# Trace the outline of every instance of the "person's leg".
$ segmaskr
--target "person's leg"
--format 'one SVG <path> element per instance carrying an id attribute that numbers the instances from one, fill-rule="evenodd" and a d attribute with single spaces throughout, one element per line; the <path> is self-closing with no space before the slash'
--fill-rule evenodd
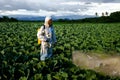
<path id="1" fill-rule="evenodd" d="M 44 61 L 47 56 L 48 52 L 48 48 L 47 48 L 43 46 L 41 47 L 40 60 L 43 61 Z"/>
<path id="2" fill-rule="evenodd" d="M 51 47 L 49 48 L 48 49 L 48 53 L 47 57 L 50 58 L 51 57 L 53 53 L 52 52 L 52 47 Z"/>
<path id="3" fill-rule="evenodd" d="M 47 56 L 47 54 L 45 53 L 43 53 L 40 58 L 41 61 L 44 61 Z"/>

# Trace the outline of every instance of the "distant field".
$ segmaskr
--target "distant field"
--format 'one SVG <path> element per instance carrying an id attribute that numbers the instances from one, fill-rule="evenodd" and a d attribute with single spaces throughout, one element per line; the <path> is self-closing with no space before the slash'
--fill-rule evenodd
<path id="1" fill-rule="evenodd" d="M 0 57 L 2 60 L 1 72 L 0 79 L 38 79 L 50 79 L 48 80 L 54 79 L 58 80 L 63 79 L 61 80 L 69 79 L 67 80 L 74 79 L 82 79 L 84 80 L 88 78 L 91 79 L 99 79 L 97 80 L 113 79 L 113 77 L 108 77 L 100 74 L 93 71 L 87 70 L 83 70 L 73 65 L 71 61 L 72 55 L 72 51 L 77 50 L 79 50 L 85 52 L 93 51 L 100 53 L 105 52 L 103 53 L 116 54 L 120 54 L 120 23 L 99 23 L 94 24 L 88 23 L 58 23 L 60 22 L 54 23 L 55 32 L 57 37 L 57 41 L 58 41 L 55 47 L 54 48 L 54 57 L 47 61 L 43 63 L 40 62 L 39 59 L 40 46 L 37 43 L 37 38 L 36 33 L 37 35 L 37 29 L 44 23 L 32 22 L 26 22 L 10 23 L 6 23 L 2 22 L 1 24 L 0 22 Z"/>
<path id="2" fill-rule="evenodd" d="M 120 32 L 120 23 L 108 24 L 101 24 L 97 23 L 95 24 L 85 23 L 83 24 L 59 24 L 55 25 L 57 37 L 58 37 L 59 42 L 64 43 L 69 45 L 76 50 L 76 49 L 86 51 L 93 50 L 109 52 L 109 51 L 120 52 L 120 34 L 119 36 Z"/>

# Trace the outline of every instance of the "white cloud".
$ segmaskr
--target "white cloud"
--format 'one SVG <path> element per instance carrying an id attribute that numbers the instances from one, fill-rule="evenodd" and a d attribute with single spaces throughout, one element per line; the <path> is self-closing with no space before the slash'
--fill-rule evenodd
<path id="1" fill-rule="evenodd" d="M 89 10 L 82 14 L 88 14 L 89 12 L 89 15 L 93 15 L 97 12 L 99 15 L 100 16 L 101 16 L 103 11 L 103 13 L 108 12 L 110 15 L 111 12 L 120 11 L 120 6 L 119 8 L 120 3 L 103 3 L 98 5 L 95 3 L 94 2 L 93 7 L 91 7 L 88 9 Z"/>
<path id="2" fill-rule="evenodd" d="M 79 2 L 75 1 L 72 1 L 68 2 L 64 2 L 60 4 L 67 5 L 84 5 L 86 3 L 84 2 Z"/>
<path id="3" fill-rule="evenodd" d="M 103 12 L 107 12 L 106 11 L 110 13 L 116 11 L 120 10 L 119 6 L 120 4 L 120 3 L 116 3 L 120 1 L 118 0 L 68 0 L 70 1 L 66 0 L 10 0 L 12 1 L 8 0 L 0 0 L 0 6 L 1 4 L 0 11 L 0 15 L 35 15 L 39 16 L 54 15 L 58 16 L 67 15 L 94 15 L 96 11 L 97 12 L 100 14 Z"/>

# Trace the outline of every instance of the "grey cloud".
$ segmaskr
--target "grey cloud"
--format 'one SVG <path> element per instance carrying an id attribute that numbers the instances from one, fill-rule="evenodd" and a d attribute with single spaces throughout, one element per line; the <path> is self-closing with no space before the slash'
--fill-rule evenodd
<path id="1" fill-rule="evenodd" d="M 27 10 L 31 9 L 29 7 L 29 5 L 28 5 L 23 1 L 16 1 L 10 0 L 12 1 L 6 0 L 2 1 L 0 1 L 0 6 L 1 4 L 0 10 L 11 10 L 24 9 L 29 9 Z M 6 7 L 6 5 L 9 5 L 11 7 Z"/>
<path id="2" fill-rule="evenodd" d="M 89 8 L 93 7 L 92 4 L 92 2 L 99 3 L 104 3 L 113 2 L 111 3 L 115 2 L 119 2 L 119 0 L 68 0 L 70 1 L 66 0 L 41 0 L 43 1 L 39 0 L 0 0 L 0 6 L 1 4 L 0 10 L 5 11 L 9 11 L 21 9 L 24 9 L 28 11 L 32 11 L 39 12 L 39 10 L 42 10 L 48 12 L 61 12 L 59 11 L 64 12 L 68 11 L 66 12 L 71 12 L 75 13 L 89 10 Z M 79 2 L 77 3 L 81 2 L 79 1 L 84 2 L 84 5 L 78 4 L 69 5 L 65 4 L 61 4 L 61 3 L 74 2 Z"/>
<path id="3" fill-rule="evenodd" d="M 102 3 L 120 3 L 120 0 L 79 0 L 80 1 L 86 2 L 87 3 L 91 2 Z M 77 1 L 79 1 L 77 0 L 75 0 Z"/>
<path id="4" fill-rule="evenodd" d="M 15 10 L 20 9 L 33 10 L 37 10 L 41 9 L 51 11 L 55 11 L 63 9 L 67 10 L 65 9 L 70 9 L 70 10 L 74 8 L 76 9 L 78 7 L 76 5 L 72 6 L 68 5 L 61 5 L 60 3 L 65 2 L 74 1 L 72 0 L 68 0 L 70 1 L 66 0 L 64 0 L 58 1 L 60 0 L 56 1 L 58 0 L 53 0 L 54 2 L 46 0 L 39 2 L 41 1 L 37 2 L 34 2 L 37 0 L 35 0 L 32 2 L 31 2 L 28 0 L 23 0 L 25 1 L 19 0 L 10 0 L 12 1 L 8 0 L 0 0 L 0 6 L 1 4 L 0 10 Z M 4 7 L 7 5 L 11 6 L 9 7 Z M 75 1 L 79 1 L 80 0 L 73 0 Z"/>
<path id="5" fill-rule="evenodd" d="M 107 3 L 120 3 L 120 0 L 102 0 L 102 2 Z"/>
<path id="6" fill-rule="evenodd" d="M 74 4 L 76 5 L 72 5 L 60 4 L 65 2 L 74 1 L 72 0 L 67 1 L 69 0 L 60 0 L 62 1 L 53 0 L 54 2 L 51 1 L 51 2 L 47 0 L 45 0 L 41 2 L 40 1 L 36 2 L 37 0 L 34 1 L 30 0 L 23 0 L 25 1 L 17 0 L 10 0 L 12 1 L 6 0 L 0 0 L 0 6 L 1 4 L 0 10 L 7 11 L 17 10 L 20 9 L 24 9 L 28 11 L 33 11 L 38 12 L 36 11 L 42 10 L 48 12 L 62 12 L 68 14 L 70 13 L 68 12 L 75 13 L 76 13 L 88 10 L 88 7 L 91 7 L 87 5 L 78 5 Z M 76 1 L 80 2 L 79 1 L 79 0 L 75 0 Z"/>
<path id="7" fill-rule="evenodd" d="M 91 4 L 91 2 L 85 2 L 85 4 Z"/>
<path id="8" fill-rule="evenodd" d="M 51 11 L 64 10 L 68 10 L 66 9 L 71 10 L 72 9 L 74 11 L 79 8 L 80 9 L 85 9 L 90 6 L 86 6 L 87 5 L 89 4 L 90 5 L 92 1 L 93 2 L 99 2 L 97 3 L 104 2 L 117 2 L 120 0 L 71 0 L 67 1 L 69 0 L 52 0 L 54 1 L 46 0 L 42 1 L 34 0 L 35 1 L 29 0 L 10 0 L 12 1 L 8 0 L 0 0 L 0 6 L 1 4 L 0 10 L 15 10 L 20 9 L 33 10 L 37 10 L 41 9 Z M 69 6 L 71 5 L 61 5 L 60 3 L 64 2 L 68 2 L 71 1 L 81 2 L 79 1 L 85 2 L 85 5 L 77 5 L 71 6 L 73 5 Z M 6 7 L 6 5 L 8 5 L 11 7 Z"/>

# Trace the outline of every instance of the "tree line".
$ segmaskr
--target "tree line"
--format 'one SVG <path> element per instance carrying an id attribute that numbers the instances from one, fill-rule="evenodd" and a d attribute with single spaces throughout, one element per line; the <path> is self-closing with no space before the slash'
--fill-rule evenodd
<path id="1" fill-rule="evenodd" d="M 12 17 L 10 18 L 7 16 L 2 16 L 4 17 L 0 17 L 0 22 L 17 22 L 18 20 L 17 19 Z"/>
<path id="2" fill-rule="evenodd" d="M 93 18 L 87 18 L 80 20 L 83 22 L 102 22 L 100 23 L 109 22 L 107 23 L 112 22 L 120 22 L 120 11 L 115 12 L 111 13 L 108 17 L 108 13 L 107 12 L 104 14 L 103 12 L 101 17 L 97 17 L 97 16 Z M 104 15 L 106 14 L 106 16 Z"/>
<path id="3" fill-rule="evenodd" d="M 116 12 L 111 13 L 108 17 L 108 12 L 106 12 L 104 13 L 106 14 L 102 13 L 102 17 L 101 15 L 99 18 L 98 13 L 95 13 L 96 17 L 88 18 L 81 19 L 75 20 L 65 20 L 61 19 L 57 21 L 64 22 L 79 22 L 84 23 L 84 22 L 97 23 L 107 23 L 116 22 L 120 22 L 120 11 L 118 11 Z"/>

